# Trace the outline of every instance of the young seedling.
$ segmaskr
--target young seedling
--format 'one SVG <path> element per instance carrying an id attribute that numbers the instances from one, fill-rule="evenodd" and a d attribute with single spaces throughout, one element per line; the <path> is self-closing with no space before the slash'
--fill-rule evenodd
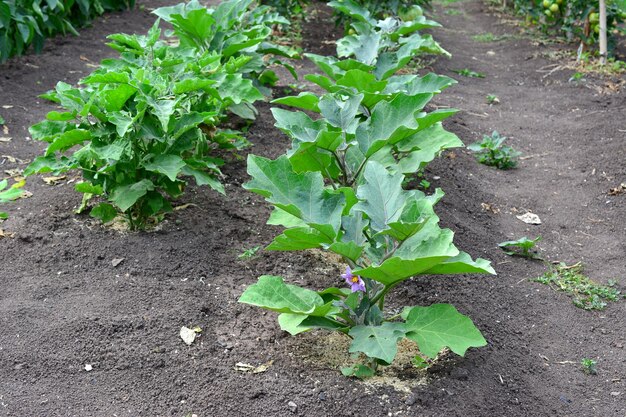
<path id="1" fill-rule="evenodd" d="M 582 369 L 583 367 L 583 372 L 589 375 L 593 375 L 597 374 L 597 369 L 596 367 L 597 363 L 595 360 L 587 358 L 583 358 L 581 361 Z"/>
<path id="2" fill-rule="evenodd" d="M 452 70 L 452 72 L 456 73 L 463 76 L 471 78 L 485 78 L 486 76 L 485 74 L 478 72 L 473 71 L 469 69 L 465 68 L 465 69 L 456 70 Z"/>
<path id="3" fill-rule="evenodd" d="M 494 131 L 491 136 L 484 135 L 482 141 L 473 143 L 467 147 L 469 150 L 476 153 L 476 157 L 479 162 L 485 165 L 492 166 L 504 170 L 514 168 L 518 165 L 516 160 L 521 154 L 521 152 L 515 150 L 511 147 L 507 146 L 503 146 L 503 142 L 508 138 L 501 135 L 496 131 Z"/>
<path id="4" fill-rule="evenodd" d="M 248 260 L 254 257 L 258 252 L 261 248 L 261 246 L 257 246 L 244 250 L 239 256 L 238 254 L 238 258 L 244 260 Z"/>
<path id="5" fill-rule="evenodd" d="M 496 95 L 490 94 L 486 96 L 486 98 L 487 104 L 492 105 L 499 104 L 500 102 L 499 98 Z"/>
<path id="6" fill-rule="evenodd" d="M 538 255 L 536 250 L 534 250 L 537 242 L 541 240 L 541 236 L 534 239 L 530 239 L 526 237 L 523 237 L 517 240 L 511 241 L 507 241 L 499 243 L 498 246 L 504 250 L 507 255 L 515 256 L 519 256 L 531 259 L 541 259 Z"/>
<path id="7" fill-rule="evenodd" d="M 533 281 L 548 285 L 557 290 L 565 292 L 573 298 L 573 304 L 577 307 L 586 310 L 603 310 L 609 301 L 614 302 L 620 298 L 620 291 L 616 289 L 614 281 L 609 281 L 609 285 L 605 286 L 596 283 L 583 274 L 583 264 L 579 262 L 570 266 L 563 263 L 557 265 L 540 277 L 534 279 Z"/>
<path id="8" fill-rule="evenodd" d="M 17 199 L 23 196 L 25 192 L 20 188 L 24 186 L 24 181 L 16 183 L 12 186 L 10 188 L 6 189 L 8 185 L 7 179 L 0 181 L 0 205 Z M 0 211 L 0 220 L 4 220 L 8 218 L 8 213 Z"/>

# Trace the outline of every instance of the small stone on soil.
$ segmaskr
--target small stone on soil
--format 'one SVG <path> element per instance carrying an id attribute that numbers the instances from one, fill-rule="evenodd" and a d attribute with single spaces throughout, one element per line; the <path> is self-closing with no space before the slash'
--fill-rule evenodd
<path id="1" fill-rule="evenodd" d="M 297 404 L 295 402 L 291 401 L 289 401 L 288 404 L 288 406 L 291 412 L 294 413 L 297 411 Z"/>

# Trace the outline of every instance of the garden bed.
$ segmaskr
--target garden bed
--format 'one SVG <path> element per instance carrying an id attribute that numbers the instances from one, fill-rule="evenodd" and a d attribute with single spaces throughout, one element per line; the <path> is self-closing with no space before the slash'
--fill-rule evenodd
<path id="1" fill-rule="evenodd" d="M 104 228 L 88 216 L 71 214 L 80 201 L 70 175 L 52 187 L 33 176 L 25 187 L 34 195 L 7 207 L 12 217 L 1 226 L 16 236 L 0 240 L 2 267 L 0 282 L 0 415 L 24 415 L 241 416 L 409 415 L 432 416 L 623 416 L 626 411 L 626 302 L 613 303 L 600 313 L 577 309 L 566 295 L 528 280 L 546 271 L 544 263 L 506 256 L 496 244 L 523 236 L 542 236 L 541 253 L 549 261 L 585 262 L 588 274 L 602 284 L 613 278 L 624 289 L 626 193 L 610 197 L 609 190 L 626 181 L 625 92 L 606 89 L 604 80 L 589 78 L 586 83 L 571 83 L 569 71 L 545 72 L 555 47 L 534 45 L 532 40 L 515 37 L 492 43 L 478 43 L 471 37 L 486 32 L 513 33 L 516 29 L 499 23 L 478 0 L 435 8 L 435 18 L 445 26 L 434 35 L 453 58 L 438 58 L 432 65 L 434 72 L 456 77 L 461 83 L 436 98 L 436 105 L 462 109 L 446 126 L 469 144 L 496 129 L 525 154 L 517 170 L 501 171 L 477 164 L 469 151 L 451 151 L 428 167 L 426 179 L 447 193 L 437 209 L 444 225 L 455 231 L 458 248 L 491 260 L 499 276 L 424 277 L 403 283 L 389 303 L 393 306 L 450 302 L 474 320 L 489 342 L 488 347 L 470 350 L 464 358 L 445 356 L 426 373 L 398 367 L 391 374 L 366 383 L 341 376 L 333 349 L 344 342 L 321 333 L 289 338 L 277 326 L 275 316 L 236 302 L 246 286 L 264 274 L 273 274 L 314 289 L 340 282 L 341 266 L 319 252 L 289 253 L 262 252 L 248 260 L 239 257 L 245 250 L 269 243 L 277 231 L 264 223 L 271 209 L 260 198 L 240 188 L 247 179 L 244 160 L 231 159 L 224 169 L 227 197 L 204 188 L 192 189 L 175 205 L 181 206 L 156 231 L 132 233 Z M 144 33 L 155 20 L 147 8 L 172 3 L 160 0 L 128 13 L 106 15 L 80 36 L 51 39 L 41 55 L 16 58 L 0 67 L 0 106 L 13 140 L 0 143 L 2 159 L 2 171 L 22 167 L 42 151 L 43 145 L 28 139 L 28 128 L 55 107 L 36 97 L 61 80 L 72 83 L 90 72 L 94 64 L 113 53 L 104 44 L 106 35 L 117 32 Z M 287 138 L 274 127 L 268 104 L 259 106 L 261 114 L 248 135 L 254 154 L 277 158 L 289 144 Z M 303 48 L 316 53 L 333 53 L 336 34 L 329 12 L 317 2 L 304 28 Z M 181 326 L 202 328 L 201 336 L 188 348 L 178 336 Z M 530 227 L 515 217 L 528 211 L 538 214 L 543 224 Z M 579 364 L 583 357 L 597 360 L 598 375 L 586 375 Z M 464 78 L 451 71 L 466 68 L 486 74 L 484 79 Z M 264 372 L 246 372 L 235 364 L 268 365 Z M 502 103 L 489 107 L 484 97 L 495 93 Z M 314 65 L 302 61 L 300 73 L 313 71 Z"/>

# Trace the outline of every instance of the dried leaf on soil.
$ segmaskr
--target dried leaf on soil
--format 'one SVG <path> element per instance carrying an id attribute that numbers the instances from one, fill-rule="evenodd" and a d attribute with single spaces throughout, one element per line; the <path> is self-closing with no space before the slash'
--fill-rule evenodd
<path id="1" fill-rule="evenodd" d="M 538 215 L 528 212 L 524 214 L 516 217 L 520 220 L 527 224 L 538 225 L 542 223 Z"/>
<path id="2" fill-rule="evenodd" d="M 273 363 L 273 360 L 271 360 L 264 364 L 255 367 L 255 366 L 246 363 L 240 362 L 236 363 L 234 367 L 236 371 L 247 373 L 253 373 L 253 374 L 266 372 Z"/>
<path id="3" fill-rule="evenodd" d="M 626 183 L 623 183 L 618 186 L 619 187 L 612 188 L 609 190 L 608 195 L 611 196 L 616 196 L 625 192 L 626 190 Z"/>
<path id="4" fill-rule="evenodd" d="M 48 185 L 52 186 L 56 185 L 67 178 L 67 177 L 63 175 L 64 176 L 57 176 L 43 177 L 43 181 Z"/>

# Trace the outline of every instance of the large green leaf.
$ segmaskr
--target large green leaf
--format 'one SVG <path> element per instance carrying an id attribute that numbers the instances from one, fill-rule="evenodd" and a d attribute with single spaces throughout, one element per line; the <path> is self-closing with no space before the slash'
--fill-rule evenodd
<path id="1" fill-rule="evenodd" d="M 433 359 L 445 346 L 462 357 L 468 348 L 485 346 L 487 342 L 475 326 L 470 318 L 459 313 L 451 304 L 435 304 L 428 307 L 417 306 L 405 309 L 402 315 L 406 322 L 406 337 L 417 343 L 421 353 Z"/>
<path id="2" fill-rule="evenodd" d="M 363 94 L 349 94 L 345 93 L 341 95 L 329 94 L 322 96 L 319 102 L 319 108 L 322 115 L 331 125 L 340 129 L 346 133 L 351 134 L 355 133 L 359 121 L 356 117 L 359 111 L 361 102 L 363 98 Z"/>
<path id="3" fill-rule="evenodd" d="M 300 314 L 312 314 L 316 308 L 324 305 L 324 301 L 320 295 L 314 291 L 293 285 L 289 284 L 285 284 L 282 277 L 265 275 L 259 278 L 257 283 L 248 287 L 239 299 L 239 302 L 261 307 L 281 313 Z"/>
<path id="4" fill-rule="evenodd" d="M 80 129 L 74 129 L 63 133 L 56 137 L 46 150 L 45 156 L 49 156 L 58 151 L 64 151 L 70 148 L 87 140 L 91 139 L 91 132 L 86 130 Z"/>
<path id="5" fill-rule="evenodd" d="M 357 197 L 361 201 L 354 206 L 354 210 L 363 212 L 370 220 L 371 228 L 376 232 L 384 230 L 388 228 L 388 223 L 396 221 L 401 214 L 406 201 L 401 185 L 404 178 L 403 174 L 390 174 L 381 164 L 371 161 L 367 163 L 363 176 L 363 183 L 357 188 Z"/>
<path id="6" fill-rule="evenodd" d="M 154 190 L 154 185 L 149 179 L 144 179 L 136 183 L 116 188 L 110 196 L 110 201 L 116 204 L 123 213 L 131 207 L 142 197 L 149 191 Z"/>
<path id="7" fill-rule="evenodd" d="M 422 169 L 444 150 L 463 146 L 461 140 L 454 134 L 445 130 L 441 123 L 437 123 L 432 126 L 411 135 L 395 145 L 397 150 L 404 155 L 398 162 L 398 169 L 400 173 L 410 174 L 418 171 Z"/>
<path id="8" fill-rule="evenodd" d="M 316 228 L 330 239 L 334 239 L 339 229 L 344 202 L 344 197 L 325 188 L 323 176 L 318 172 L 310 172 L 302 174 L 295 173 L 288 158 L 284 155 L 274 161 L 257 156 L 251 155 L 248 158 L 248 172 L 252 179 L 244 185 L 244 188 L 264 196 L 268 202 L 301 219 L 310 226 Z"/>
<path id="9" fill-rule="evenodd" d="M 495 271 L 488 260 L 477 258 L 476 260 L 472 260 L 469 254 L 462 252 L 458 254 L 458 255 L 448 259 L 430 269 L 419 274 L 422 275 L 426 275 L 441 274 L 445 275 L 450 274 L 464 274 L 475 273 L 496 275 Z"/>
<path id="10" fill-rule="evenodd" d="M 410 96 L 401 94 L 396 97 L 390 102 L 382 101 L 375 106 L 369 119 L 358 127 L 357 132 L 357 138 L 361 151 L 367 157 L 371 156 L 388 143 L 393 144 L 399 142 L 412 134 L 417 130 L 419 126 L 416 115 L 432 98 L 432 94 L 428 93 Z"/>
<path id="11" fill-rule="evenodd" d="M 392 362 L 397 352 L 397 341 L 405 336 L 404 324 L 398 323 L 385 322 L 379 326 L 373 326 L 359 325 L 350 329 L 349 334 L 353 339 L 349 352 L 353 353 L 357 352 L 361 352 L 372 358 L 377 358 L 388 364 Z"/>
<path id="12" fill-rule="evenodd" d="M 319 100 L 318 96 L 310 92 L 303 92 L 296 96 L 291 96 L 283 97 L 276 99 L 271 102 L 273 104 L 279 104 L 288 106 L 295 107 L 305 110 L 319 112 L 319 108 L 318 106 Z"/>
<path id="13" fill-rule="evenodd" d="M 186 165 L 182 158 L 176 155 L 161 154 L 157 156 L 150 162 L 144 164 L 144 168 L 149 171 L 158 173 L 162 174 L 166 176 L 172 181 L 176 181 L 177 176 L 181 172 L 182 168 Z"/>
<path id="14" fill-rule="evenodd" d="M 448 229 L 441 230 L 435 222 L 428 222 L 420 231 L 406 240 L 395 253 L 381 264 L 374 264 L 362 269 L 355 270 L 354 274 L 373 279 L 386 285 L 391 285 L 424 272 L 452 257 L 458 255 L 459 251 L 453 244 L 453 233 Z"/>
<path id="15" fill-rule="evenodd" d="M 275 237 L 274 241 L 266 248 L 267 250 L 284 251 L 304 250 L 307 249 L 317 248 L 324 244 L 328 245 L 332 243 L 332 239 L 315 229 L 308 227 L 295 227 L 284 231 L 281 235 Z"/>

